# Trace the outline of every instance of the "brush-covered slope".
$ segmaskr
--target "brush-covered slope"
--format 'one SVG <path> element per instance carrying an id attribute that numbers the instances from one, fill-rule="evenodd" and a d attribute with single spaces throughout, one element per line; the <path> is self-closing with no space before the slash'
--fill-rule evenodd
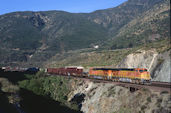
<path id="1" fill-rule="evenodd" d="M 54 48 L 53 49 L 61 51 L 61 50 L 74 49 L 78 49 L 88 47 L 90 44 L 103 39 L 106 37 L 105 30 L 104 28 L 97 24 L 89 21 L 85 19 L 77 14 L 73 14 L 65 12 L 53 11 L 49 11 L 47 12 L 20 12 L 12 13 L 0 16 L 0 29 L 1 47 L 14 49 L 17 48 L 24 50 L 31 49 L 35 49 L 39 48 L 43 44 L 44 44 L 50 49 Z"/>
<path id="2" fill-rule="evenodd" d="M 128 48 L 156 41 L 160 40 L 169 39 L 170 37 L 170 9 L 169 0 L 162 0 L 153 6 L 148 9 L 150 10 L 147 10 L 136 17 L 129 22 L 120 29 L 118 30 L 117 35 L 115 35 L 111 41 L 110 39 L 106 45 L 110 47 L 111 49 L 120 48 Z"/>
<path id="3" fill-rule="evenodd" d="M 104 41 L 107 36 L 106 29 L 99 25 L 90 21 L 89 21 L 78 14 L 73 14 L 65 12 L 53 11 L 49 11 L 47 12 L 19 12 L 2 15 L 0 17 L 0 49 L 2 54 L 0 55 L 1 63 L 16 62 L 21 62 L 31 60 L 35 61 L 40 60 L 40 61 L 45 60 L 51 57 L 57 53 L 65 52 L 65 51 L 77 49 L 86 48 L 92 46 L 92 44 L 97 43 L 101 41 Z"/>
<path id="4" fill-rule="evenodd" d="M 31 64 L 39 66 L 45 61 L 47 61 L 57 54 L 62 54 L 68 51 L 73 50 L 77 50 L 86 48 L 90 48 L 94 45 L 98 44 L 102 48 L 114 49 L 119 48 L 126 48 L 131 47 L 138 46 L 142 44 L 164 39 L 170 37 L 170 33 L 169 22 L 170 16 L 169 11 L 170 9 L 169 4 L 169 0 L 129 0 L 117 7 L 104 10 L 101 10 L 86 14 L 82 13 L 77 13 L 77 14 L 60 11 L 31 12 L 18 12 L 0 15 L 0 65 L 27 64 Z"/>
<path id="5" fill-rule="evenodd" d="M 117 34 L 119 29 L 121 28 L 133 19 L 152 8 L 154 5 L 159 4 L 164 0 L 129 0 L 117 7 L 104 10 L 95 11 L 95 12 L 89 14 L 89 15 L 88 19 L 107 28 L 109 29 L 109 33 L 112 35 L 113 35 Z"/>

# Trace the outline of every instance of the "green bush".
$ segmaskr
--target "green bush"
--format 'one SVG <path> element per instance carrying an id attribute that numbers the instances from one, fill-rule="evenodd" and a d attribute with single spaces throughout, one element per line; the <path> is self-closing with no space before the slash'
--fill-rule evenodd
<path id="1" fill-rule="evenodd" d="M 49 97 L 59 102 L 63 105 L 65 105 L 73 109 L 78 110 L 78 105 L 69 103 L 67 100 L 68 99 L 67 97 L 70 91 L 69 84 L 69 79 L 64 78 L 66 77 L 56 76 L 40 77 L 42 75 L 39 73 L 35 75 L 36 76 L 27 80 L 20 81 L 19 84 L 20 87 L 31 91 L 38 95 L 42 95 L 48 97 L 49 99 Z"/>
<path id="2" fill-rule="evenodd" d="M 149 102 L 151 102 L 151 97 L 148 97 L 147 100 Z"/>
<path id="3" fill-rule="evenodd" d="M 143 111 L 148 107 L 144 105 L 142 106 L 141 107 L 142 112 Z"/>
<path id="4" fill-rule="evenodd" d="M 163 91 L 159 94 L 168 94 L 170 92 L 166 91 Z"/>

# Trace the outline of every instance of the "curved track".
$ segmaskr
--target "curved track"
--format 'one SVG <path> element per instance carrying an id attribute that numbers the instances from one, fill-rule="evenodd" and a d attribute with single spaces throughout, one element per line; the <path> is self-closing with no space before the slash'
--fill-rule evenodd
<path id="1" fill-rule="evenodd" d="M 125 82 L 115 82 L 110 80 L 96 79 L 92 78 L 88 78 L 88 76 L 83 76 L 85 77 L 81 76 L 72 76 L 62 75 L 60 76 L 68 77 L 85 80 L 92 81 L 98 83 L 109 83 L 124 87 L 130 88 L 130 89 L 132 88 L 136 90 L 145 88 L 148 89 L 155 91 L 160 91 L 158 92 L 166 91 L 170 93 L 171 93 L 171 83 L 169 82 L 162 82 L 152 81 L 151 84 L 137 84 Z M 53 74 L 48 74 L 51 75 Z M 54 75 L 57 76 L 59 75 Z"/>
<path id="2" fill-rule="evenodd" d="M 170 88 L 171 88 L 171 83 L 169 82 L 157 82 L 153 81 L 151 84 L 151 86 L 161 87 Z"/>
<path id="3" fill-rule="evenodd" d="M 136 90 L 145 88 L 148 89 L 155 91 L 160 91 L 158 92 L 166 91 L 170 93 L 171 93 L 171 83 L 167 82 L 160 82 L 152 81 L 151 84 L 148 85 L 144 84 L 136 84 L 125 82 L 115 82 L 108 80 L 97 79 L 85 77 L 84 78 L 79 76 L 80 77 L 73 76 L 75 77 L 71 76 L 69 77 L 71 77 L 80 79 L 92 81 L 98 83 L 109 83 L 124 87 L 131 88 L 137 89 Z"/>

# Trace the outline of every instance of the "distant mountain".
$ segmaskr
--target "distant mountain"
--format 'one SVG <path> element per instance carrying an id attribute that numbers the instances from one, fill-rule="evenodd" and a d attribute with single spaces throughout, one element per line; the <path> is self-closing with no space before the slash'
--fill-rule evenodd
<path id="1" fill-rule="evenodd" d="M 169 0 L 129 0 L 117 7 L 104 10 L 101 10 L 90 13 L 71 13 L 60 11 L 31 12 L 16 12 L 3 15 L 0 15 L 0 65 L 6 65 L 25 64 L 26 62 L 30 65 L 35 64 L 39 66 L 44 61 L 46 61 L 51 58 L 58 53 L 62 54 L 66 52 L 66 51 L 82 49 L 86 48 L 90 48 L 97 44 L 103 48 L 112 49 L 132 47 L 142 44 L 170 37 L 170 30 L 169 26 L 170 18 L 169 10 L 170 12 Z"/>
<path id="2" fill-rule="evenodd" d="M 53 11 L 49 11 L 45 12 L 18 12 L 2 15 L 0 17 L 0 47 L 2 54 L 0 55 L 1 63 L 13 62 L 14 61 L 19 61 L 23 62 L 34 59 L 35 60 L 46 60 L 51 57 L 57 53 L 62 53 L 69 50 L 73 50 L 78 49 L 91 47 L 95 43 L 99 43 L 97 42 L 104 41 L 107 37 L 107 29 L 95 23 L 88 20 L 88 19 L 84 18 L 79 14 L 74 14 L 65 12 Z M 41 56 L 42 58 L 37 57 Z"/>
<path id="3" fill-rule="evenodd" d="M 112 49 L 119 48 L 128 48 L 144 44 L 150 43 L 156 41 L 167 39 L 171 38 L 170 37 L 170 5 L 169 0 L 159 0 L 161 1 L 153 0 L 148 0 L 150 1 L 153 3 L 153 1 L 155 1 L 158 3 L 153 5 L 150 8 L 142 13 L 141 13 L 126 24 L 118 30 L 116 35 L 114 35 L 112 39 L 108 41 L 107 41 L 106 45 L 110 48 Z"/>
<path id="4" fill-rule="evenodd" d="M 18 48 L 22 50 L 34 49 L 38 49 L 39 48 L 43 45 L 44 46 L 50 50 L 56 50 L 61 51 L 65 50 L 78 49 L 88 47 L 92 43 L 94 43 L 99 40 L 103 40 L 106 36 L 107 34 L 106 32 L 107 30 L 101 26 L 95 23 L 89 21 L 78 14 L 73 14 L 65 12 L 53 11 L 50 11 L 46 12 L 20 12 L 12 13 L 0 16 L 0 29 L 1 35 L 0 35 L 2 46 L 2 47 L 6 48 L 10 48 L 13 49 Z"/>

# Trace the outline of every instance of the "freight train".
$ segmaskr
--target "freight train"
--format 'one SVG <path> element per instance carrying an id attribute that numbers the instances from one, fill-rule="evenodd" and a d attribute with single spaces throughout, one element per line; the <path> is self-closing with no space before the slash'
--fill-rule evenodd
<path id="1" fill-rule="evenodd" d="M 98 79 L 109 80 L 119 82 L 128 82 L 138 84 L 149 84 L 151 82 L 151 78 L 150 73 L 146 70 L 148 69 L 142 68 L 109 68 L 90 68 L 88 73 L 84 72 L 82 67 L 66 67 L 64 68 L 47 68 L 46 72 L 49 74 L 54 74 L 58 75 L 71 76 L 83 77 L 90 78 Z"/>

